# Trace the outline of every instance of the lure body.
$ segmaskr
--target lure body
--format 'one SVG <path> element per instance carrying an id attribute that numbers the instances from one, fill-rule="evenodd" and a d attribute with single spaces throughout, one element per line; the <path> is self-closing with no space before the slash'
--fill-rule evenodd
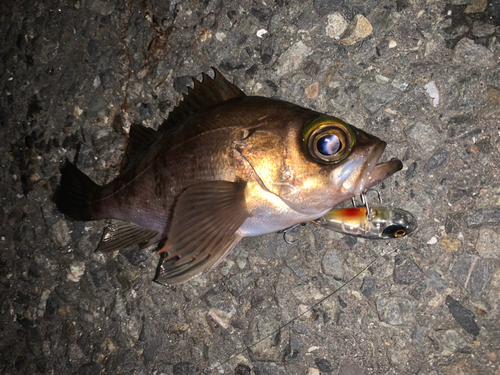
<path id="1" fill-rule="evenodd" d="M 333 209 L 315 223 L 334 231 L 351 235 L 377 239 L 382 238 L 397 238 L 405 236 L 413 232 L 417 227 L 417 222 L 414 216 L 410 213 L 404 210 L 396 208 L 380 207 L 370 207 L 370 215 L 367 215 L 367 211 L 366 207 L 355 207 L 353 208 L 347 208 Z"/>

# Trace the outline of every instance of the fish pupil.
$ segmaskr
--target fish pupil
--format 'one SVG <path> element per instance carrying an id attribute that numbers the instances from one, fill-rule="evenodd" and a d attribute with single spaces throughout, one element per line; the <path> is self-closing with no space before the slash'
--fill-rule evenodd
<path id="1" fill-rule="evenodd" d="M 330 156 L 334 155 L 340 151 L 342 147 L 342 143 L 339 138 L 339 137 L 333 134 L 328 134 L 320 137 L 317 142 L 317 149 L 319 153 L 326 156 Z"/>

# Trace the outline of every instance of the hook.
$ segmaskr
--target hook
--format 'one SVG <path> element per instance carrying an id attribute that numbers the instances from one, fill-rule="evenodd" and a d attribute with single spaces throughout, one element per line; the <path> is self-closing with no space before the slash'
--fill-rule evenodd
<path id="1" fill-rule="evenodd" d="M 298 227 L 298 226 L 305 225 L 305 223 L 300 223 L 298 224 L 297 224 L 284 230 L 283 233 L 283 238 L 286 243 L 290 245 L 297 243 L 300 240 L 298 239 L 297 239 L 293 241 L 289 241 L 287 238 L 287 236 L 288 232 L 289 232 Z"/>
<path id="2" fill-rule="evenodd" d="M 368 204 L 367 194 L 369 191 L 373 191 L 377 193 L 380 202 L 382 205 L 382 199 L 380 191 L 374 188 L 369 188 L 360 195 L 362 203 L 366 208 L 366 216 L 368 221 L 372 220 L 374 216 L 370 207 L 369 202 Z"/>

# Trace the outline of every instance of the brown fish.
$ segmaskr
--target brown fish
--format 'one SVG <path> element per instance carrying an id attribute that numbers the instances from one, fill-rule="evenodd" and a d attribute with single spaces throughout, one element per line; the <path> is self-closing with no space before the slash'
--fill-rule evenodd
<path id="1" fill-rule="evenodd" d="M 118 219 L 123 221 L 106 229 L 96 251 L 109 252 L 137 244 L 142 248 L 157 242 L 162 256 L 156 277 L 157 282 L 169 284 L 181 283 L 215 266 L 245 237 L 263 235 L 321 217 L 338 204 L 360 194 L 402 168 L 401 161 L 394 159 L 385 163 L 377 164 L 386 146 L 385 142 L 354 127 L 337 118 L 279 100 L 246 95 L 214 69 L 214 79 L 203 73 L 203 82 L 194 80 L 194 85 L 157 131 L 138 125 L 132 125 L 121 173 L 110 184 L 100 187 L 68 161 L 61 169 L 62 178 L 54 199 L 59 211 L 76 220 Z"/>

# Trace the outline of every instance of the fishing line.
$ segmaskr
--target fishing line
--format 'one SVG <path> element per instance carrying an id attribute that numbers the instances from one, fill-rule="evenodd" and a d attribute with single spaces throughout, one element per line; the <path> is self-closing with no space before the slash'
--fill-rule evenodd
<path id="1" fill-rule="evenodd" d="M 336 289 L 304 311 L 284 324 L 261 339 L 248 346 L 241 350 L 230 355 L 225 361 L 221 363 L 217 362 L 210 367 L 210 370 L 221 369 L 223 365 L 227 363 L 235 357 L 243 353 L 249 349 L 255 346 L 279 332 L 286 327 L 315 308 L 329 298 L 344 288 L 348 285 L 364 272 L 368 269 L 374 264 L 381 258 L 390 254 L 397 253 L 398 247 L 391 251 L 386 252 L 391 244 L 390 239 L 382 251 L 377 257 L 345 283 Z"/>

